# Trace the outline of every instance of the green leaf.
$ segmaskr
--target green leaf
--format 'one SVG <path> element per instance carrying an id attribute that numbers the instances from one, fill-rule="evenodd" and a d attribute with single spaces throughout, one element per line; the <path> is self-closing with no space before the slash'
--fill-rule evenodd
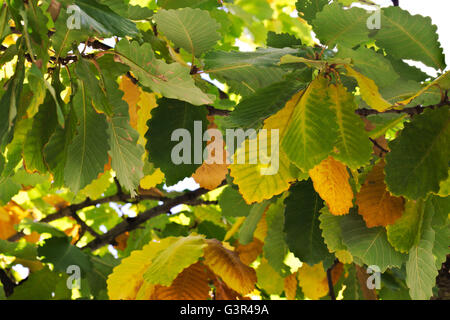
<path id="1" fill-rule="evenodd" d="M 395 82 L 395 81 L 400 78 L 392 66 L 390 61 L 381 54 L 378 53 L 371 49 L 360 47 L 356 50 L 354 50 L 344 47 L 340 47 L 336 57 L 343 58 L 351 58 L 355 69 L 366 76 L 373 80 L 377 85 L 380 88 L 388 86 Z"/>
<path id="2" fill-rule="evenodd" d="M 336 85 L 332 85 L 329 89 L 330 98 L 334 103 L 333 108 L 336 114 L 336 120 L 338 127 L 337 134 L 338 134 L 336 146 L 337 152 L 332 156 L 336 159 L 339 160 L 345 164 L 350 168 L 354 170 L 368 163 L 371 157 L 372 151 L 372 144 L 371 144 L 367 133 L 364 128 L 364 123 L 355 112 L 357 108 L 353 94 L 348 92 L 343 85 L 340 84 Z"/>
<path id="3" fill-rule="evenodd" d="M 419 200 L 420 201 L 408 201 L 405 206 L 405 210 L 400 218 L 392 225 L 387 225 L 387 236 L 390 243 L 397 251 L 407 253 L 411 247 L 417 244 L 421 230 L 424 211 L 424 206 L 423 201 Z"/>
<path id="4" fill-rule="evenodd" d="M 219 198 L 219 206 L 221 207 L 223 216 L 237 217 L 244 216 L 248 216 L 252 207 L 252 206 L 247 204 L 240 193 L 235 189 L 230 186 L 226 188 L 221 194 Z"/>
<path id="5" fill-rule="evenodd" d="M 438 275 L 438 271 L 436 267 L 435 258 L 433 255 L 433 245 L 435 241 L 435 233 L 431 226 L 431 215 L 428 211 L 425 215 L 423 223 L 423 228 L 421 233 L 420 240 L 417 244 L 410 249 L 408 261 L 406 263 L 406 282 L 410 290 L 410 295 L 413 300 L 428 300 L 433 294 L 432 290 L 436 283 L 436 276 Z"/>
<path id="6" fill-rule="evenodd" d="M 47 268 L 31 273 L 27 281 L 22 284 L 14 289 L 14 293 L 7 300 L 52 300 L 52 293 L 54 292 L 55 288 L 60 281 L 66 281 L 63 277 L 59 276 L 57 272 L 51 271 Z"/>
<path id="7" fill-rule="evenodd" d="M 113 115 L 108 122 L 109 143 L 111 147 L 109 153 L 112 159 L 111 166 L 115 172 L 120 183 L 125 189 L 129 191 L 132 197 L 136 194 L 136 190 L 143 175 L 143 165 L 142 156 L 144 152 L 144 148 L 137 143 L 140 134 L 130 125 L 130 118 L 128 108 L 128 104 L 122 99 L 123 95 L 114 79 L 109 75 L 105 80 L 109 100 L 112 107 Z"/>
<path id="8" fill-rule="evenodd" d="M 282 276 L 287 276 L 288 272 L 288 267 L 283 263 L 289 250 L 286 241 L 286 235 L 284 231 L 285 219 L 285 209 L 282 197 L 270 206 L 266 213 L 267 228 L 267 234 L 264 240 L 263 252 L 265 257 L 272 268 Z"/>
<path id="9" fill-rule="evenodd" d="M 96 113 L 87 96 L 86 88 L 81 81 L 79 87 L 74 97 L 73 104 L 78 119 L 77 134 L 73 139 L 68 149 L 67 161 L 64 171 L 64 180 L 67 186 L 75 193 L 82 189 L 96 179 L 99 173 L 104 172 L 104 166 L 108 161 L 108 153 L 109 148 L 108 144 L 107 123 L 104 115 Z"/>
<path id="10" fill-rule="evenodd" d="M 23 151 L 24 141 L 26 140 L 28 132 L 31 128 L 33 121 L 32 119 L 22 119 L 16 123 L 14 132 L 14 136 L 11 142 L 7 147 L 8 151 L 6 157 L 6 163 L 3 169 L 2 175 L 5 177 L 13 175 L 16 167 L 22 159 L 23 155 Z"/>
<path id="11" fill-rule="evenodd" d="M 325 206 L 321 209 L 321 213 L 319 217 L 320 222 L 320 226 L 319 226 L 322 231 L 322 236 L 330 252 L 335 252 L 341 250 L 347 250 L 347 248 L 343 241 L 341 228 L 340 223 L 341 216 L 336 216 L 330 213 L 327 206 Z"/>
<path id="12" fill-rule="evenodd" d="M 90 34 L 94 35 L 94 32 L 90 29 L 86 29 L 85 27 L 83 31 L 80 25 L 80 29 L 72 28 L 68 28 L 68 22 L 71 18 L 67 11 L 62 9 L 59 14 L 58 18 L 55 22 L 55 33 L 52 35 L 51 40 L 52 45 L 55 52 L 55 58 L 63 57 L 66 56 L 69 51 L 72 50 L 72 45 L 77 42 L 80 43 L 86 41 L 89 37 Z"/>
<path id="13" fill-rule="evenodd" d="M 66 238 L 67 236 L 64 232 L 46 223 L 35 222 L 31 220 L 26 218 L 27 219 L 22 220 L 19 225 L 18 227 L 20 231 L 25 230 L 26 230 L 28 234 L 32 232 L 36 232 L 40 234 L 44 233 L 48 233 L 54 237 Z"/>
<path id="14" fill-rule="evenodd" d="M 203 250 L 206 245 L 203 239 L 203 236 L 192 236 L 180 238 L 173 238 L 165 239 L 166 241 L 170 241 L 171 243 L 168 247 L 158 253 L 153 259 L 151 264 L 144 274 L 145 281 L 152 284 L 159 284 L 165 286 L 169 286 L 182 270 L 195 263 L 203 254 Z"/>
<path id="15" fill-rule="evenodd" d="M 26 166 L 29 171 L 37 171 L 42 173 L 47 172 L 47 168 L 44 162 L 43 150 L 57 126 L 56 109 L 56 105 L 50 94 L 47 94 L 44 104 L 41 105 L 38 113 L 34 116 L 31 130 L 27 133 L 24 144 L 23 158 Z"/>
<path id="16" fill-rule="evenodd" d="M 12 197 L 16 195 L 22 188 L 22 186 L 10 178 L 2 178 L 4 177 L 0 178 L 0 205 L 4 205 L 10 201 Z"/>
<path id="17" fill-rule="evenodd" d="M 410 59 L 420 61 L 427 65 L 436 69 L 445 70 L 445 58 L 442 49 L 438 40 L 437 27 L 433 25 L 430 17 L 425 17 L 418 15 L 412 15 L 399 7 L 382 8 L 381 23 L 381 27 L 374 37 L 378 45 L 385 49 L 390 54 L 399 59 Z"/>
<path id="18" fill-rule="evenodd" d="M 20 259 L 31 260 L 36 260 L 37 252 L 36 245 L 28 243 L 24 239 L 17 242 L 12 242 L 5 240 L 0 239 L 0 251 L 3 255 L 8 256 L 12 256 Z"/>
<path id="19" fill-rule="evenodd" d="M 331 153 L 337 138 L 337 129 L 336 116 L 332 108 L 333 104 L 330 98 L 328 90 L 328 82 L 323 76 L 319 76 L 312 82 L 301 97 L 296 106 L 291 120 L 281 144 L 281 146 L 289 158 L 294 164 L 305 172 L 309 170 L 326 158 Z"/>
<path id="20" fill-rule="evenodd" d="M 69 240 L 66 236 L 65 238 L 51 238 L 46 240 L 43 246 L 38 248 L 38 256 L 43 257 L 43 262 L 50 263 L 54 265 L 54 270 L 62 272 L 66 272 L 67 267 L 71 265 L 75 265 L 79 266 L 83 273 L 87 273 L 91 271 L 92 266 L 88 256 L 80 249 L 70 244 Z"/>
<path id="21" fill-rule="evenodd" d="M 286 206 L 284 230 L 286 234 L 286 241 L 291 252 L 302 261 L 310 265 L 314 265 L 322 261 L 331 257 L 322 237 L 319 225 L 319 218 L 320 210 L 323 206 L 323 201 L 315 191 L 311 180 L 300 182 L 290 189 L 290 194 L 285 201 Z"/>
<path id="22" fill-rule="evenodd" d="M 199 56 L 213 47 L 221 37 L 217 31 L 220 26 L 210 15 L 208 11 L 198 9 L 186 8 L 175 10 L 161 10 L 153 17 L 158 27 L 158 30 L 163 34 L 177 46 L 184 49 L 195 56 Z"/>
<path id="23" fill-rule="evenodd" d="M 273 83 L 281 81 L 285 72 L 281 68 L 275 67 L 281 57 L 287 54 L 294 54 L 299 51 L 288 47 L 283 49 L 269 48 L 266 49 L 260 48 L 254 52 L 236 52 L 214 51 L 210 52 L 205 55 L 205 72 L 210 74 L 210 76 L 227 83 L 230 87 L 231 91 L 246 96 L 253 94 L 260 88 L 263 88 Z"/>
<path id="24" fill-rule="evenodd" d="M 388 267 L 400 267 L 405 260 L 406 256 L 396 251 L 388 242 L 385 229 L 381 227 L 367 228 L 365 223 L 361 216 L 355 213 L 351 213 L 341 217 L 340 223 L 342 230 L 343 241 L 352 255 L 360 259 L 364 263 L 368 265 L 377 265 L 383 273 Z"/>
<path id="25" fill-rule="evenodd" d="M 402 195 L 412 199 L 417 199 L 421 197 L 425 197 L 428 192 L 439 192 L 439 182 L 448 178 L 448 160 L 450 157 L 450 119 L 449 114 L 450 108 L 445 106 L 434 110 L 427 110 L 423 113 L 414 117 L 410 123 L 406 123 L 404 129 L 399 137 L 389 143 L 391 151 L 386 157 L 386 181 L 389 191 L 395 195 Z"/>
<path id="26" fill-rule="evenodd" d="M 298 12 L 303 14 L 302 18 L 306 20 L 310 25 L 312 21 L 316 17 L 317 13 L 321 11 L 328 4 L 329 0 L 297 0 L 296 4 L 296 8 Z"/>
<path id="27" fill-rule="evenodd" d="M 86 59 L 80 58 L 77 62 L 75 68 L 75 73 L 78 77 L 83 83 L 86 90 L 93 106 L 100 112 L 106 113 L 107 115 L 111 115 L 112 113 L 111 109 L 112 107 L 109 103 L 107 95 L 107 91 L 105 87 L 104 78 L 97 79 L 97 71 L 93 63 Z"/>
<path id="28" fill-rule="evenodd" d="M 262 201 L 264 202 L 254 204 L 251 209 L 249 214 L 242 225 L 239 232 L 239 243 L 243 245 L 248 244 L 253 241 L 253 236 L 257 226 L 263 215 L 268 205 L 267 201 Z"/>
<path id="29" fill-rule="evenodd" d="M 351 264 L 348 268 L 348 275 L 343 282 L 343 284 L 346 287 L 343 294 L 344 296 L 343 300 L 363 300 L 364 298 L 359 281 L 358 280 L 356 268 L 354 264 Z"/>
<path id="30" fill-rule="evenodd" d="M 218 2 L 215 0 L 159 0 L 158 5 L 166 9 L 173 9 L 189 7 L 193 8 L 210 9 L 211 9 L 218 6 Z"/>
<path id="31" fill-rule="evenodd" d="M 203 161 L 202 157 L 204 148 L 206 145 L 202 140 L 203 131 L 196 132 L 194 122 L 200 123 L 203 129 L 207 128 L 206 109 L 197 107 L 183 101 L 168 99 L 160 99 L 158 102 L 159 107 L 152 110 L 152 117 L 147 124 L 149 128 L 146 134 L 147 142 L 146 148 L 149 153 L 149 159 L 165 173 L 167 185 L 173 185 L 184 178 L 191 176 Z M 180 152 L 173 149 L 181 143 L 187 146 L 187 150 L 182 150 L 181 155 L 186 156 L 185 152 L 188 152 L 185 163 L 176 165 L 172 159 L 172 152 L 179 156 Z M 182 142 L 171 140 L 172 134 L 177 129 L 185 129 L 184 133 L 189 135 L 181 138 Z M 199 143 L 202 148 L 197 150 L 194 145 Z"/>
<path id="32" fill-rule="evenodd" d="M 298 46 L 302 45 L 302 41 L 301 40 L 296 38 L 295 36 L 288 33 L 281 33 L 279 34 L 272 31 L 269 31 L 267 35 L 267 43 L 266 43 L 268 47 L 279 48 Z"/>
<path id="33" fill-rule="evenodd" d="M 130 36 L 134 36 L 138 34 L 138 31 L 135 24 L 129 20 L 120 16 L 110 9 L 108 6 L 101 4 L 94 0 L 75 0 L 73 3 L 79 7 L 79 10 L 73 11 L 80 14 L 80 21 L 82 29 L 94 30 L 94 31 L 103 36 L 117 36 L 121 37 Z"/>
<path id="34" fill-rule="evenodd" d="M 436 259 L 436 269 L 440 270 L 442 268 L 442 264 L 446 262 L 447 257 L 450 253 L 450 249 L 448 243 L 448 239 L 450 239 L 450 226 L 447 222 L 447 224 L 443 226 L 436 226 L 432 228 L 435 232 L 435 239 L 433 249 L 433 254 Z"/>
<path id="35" fill-rule="evenodd" d="M 9 81 L 6 85 L 7 87 L 0 99 L 0 147 L 2 147 L 9 142 L 10 135 L 10 131 L 13 127 L 13 123 L 17 115 L 18 106 L 22 89 L 24 77 L 24 52 L 21 50 L 18 55 L 18 60 L 16 66 L 14 75 Z"/>
<path id="36" fill-rule="evenodd" d="M 267 87 L 258 89 L 254 94 L 246 97 L 238 104 L 230 115 L 230 120 L 238 127 L 247 128 L 260 126 L 263 120 L 280 110 L 292 97 L 295 94 L 306 87 L 305 83 L 294 81 L 281 81 L 283 82 L 274 83 Z"/>
<path id="37" fill-rule="evenodd" d="M 213 102 L 210 98 L 197 87 L 194 82 L 189 73 L 189 68 L 183 66 L 178 63 L 168 64 L 161 60 L 156 59 L 150 44 L 144 43 L 141 47 L 136 40 L 130 43 L 126 39 L 122 39 L 116 46 L 116 50 L 119 55 L 122 62 L 130 67 L 135 76 L 137 77 L 141 85 L 148 87 L 153 91 L 161 93 L 164 97 L 182 100 L 197 105 L 209 104 Z"/>
<path id="38" fill-rule="evenodd" d="M 369 30 L 366 25 L 369 14 L 363 9 L 354 7 L 345 11 L 338 3 L 334 3 L 327 6 L 322 11 L 318 13 L 316 17 L 312 22 L 313 29 L 318 39 L 325 45 L 332 49 L 337 43 L 350 48 L 369 40 L 368 36 Z"/>
<path id="39" fill-rule="evenodd" d="M 53 176 L 53 183 L 55 187 L 62 187 L 64 184 L 64 171 L 69 152 L 69 148 L 71 144 L 72 140 L 76 133 L 76 128 L 77 126 L 75 113 L 72 108 L 65 122 L 65 128 L 57 127 L 55 132 L 54 132 L 45 146 L 43 152 L 45 161 L 49 169 Z"/>
<path id="40" fill-rule="evenodd" d="M 440 226 L 445 225 L 447 224 L 449 220 L 450 204 L 450 198 L 449 196 L 445 197 L 442 197 L 434 195 L 429 195 L 427 202 L 431 205 L 432 205 L 434 211 L 433 220 L 433 226 Z"/>

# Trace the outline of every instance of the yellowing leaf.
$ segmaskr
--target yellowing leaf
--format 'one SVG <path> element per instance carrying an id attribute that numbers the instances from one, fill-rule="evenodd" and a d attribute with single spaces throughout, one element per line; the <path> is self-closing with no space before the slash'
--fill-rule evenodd
<path id="1" fill-rule="evenodd" d="M 261 263 L 256 270 L 257 277 L 258 283 L 258 287 L 259 287 L 269 294 L 279 295 L 283 292 L 284 288 L 284 280 L 279 273 L 274 270 L 267 261 L 266 259 L 262 259 Z"/>
<path id="2" fill-rule="evenodd" d="M 209 291 L 210 293 L 209 281 L 207 269 L 202 263 L 198 262 L 183 270 L 176 278 L 171 286 L 167 287 L 159 285 L 155 286 L 152 297 L 153 300 L 207 300 L 210 296 Z"/>
<path id="3" fill-rule="evenodd" d="M 290 300 L 295 300 L 297 291 L 298 283 L 297 276 L 297 272 L 291 274 L 284 279 L 284 291 L 287 299 Z"/>
<path id="4" fill-rule="evenodd" d="M 139 108 L 137 112 L 137 130 L 140 136 L 138 141 L 140 144 L 145 146 L 146 142 L 145 135 L 148 129 L 147 125 L 147 121 L 151 118 L 151 111 L 158 106 L 156 100 L 156 93 L 150 93 L 145 91 L 141 91 L 140 99 L 138 103 Z"/>
<path id="5" fill-rule="evenodd" d="M 203 236 L 195 235 L 191 235 L 187 237 L 178 237 L 180 238 L 171 237 L 164 239 L 171 242 L 170 245 L 158 253 L 149 267 L 144 274 L 144 278 L 147 283 L 158 284 L 165 286 L 170 286 L 179 273 L 184 269 L 198 261 L 198 260 L 203 254 L 203 250 L 206 244 L 203 240 Z"/>
<path id="6" fill-rule="evenodd" d="M 263 246 L 263 242 L 254 237 L 253 241 L 248 244 L 244 245 L 238 243 L 235 250 L 238 254 L 240 259 L 244 264 L 249 265 L 261 254 Z"/>
<path id="7" fill-rule="evenodd" d="M 138 110 L 139 108 L 138 103 L 140 99 L 140 93 L 141 95 L 140 89 L 138 85 L 133 83 L 129 77 L 125 75 L 121 77 L 121 81 L 119 85 L 120 90 L 124 91 L 124 97 L 123 95 L 122 100 L 126 101 L 129 107 L 130 124 L 133 128 L 137 130 L 138 114 Z"/>
<path id="8" fill-rule="evenodd" d="M 303 263 L 302 267 L 298 271 L 298 275 L 299 285 L 302 289 L 303 292 L 308 299 L 316 300 L 321 298 L 328 294 L 329 290 L 326 273 L 323 267 L 322 261 L 321 262 L 313 266 Z"/>
<path id="9" fill-rule="evenodd" d="M 243 295 L 250 293 L 255 288 L 256 278 L 255 270 L 245 265 L 239 258 L 238 254 L 225 248 L 220 242 L 214 239 L 208 239 L 204 241 L 208 244 L 204 251 L 204 256 L 205 260 L 204 263 L 232 289 Z"/>
<path id="10" fill-rule="evenodd" d="M 19 205 L 13 201 L 11 201 L 3 207 L 0 207 L 0 239 L 6 240 L 17 233 L 15 225 L 19 224 L 21 220 L 25 218 L 30 217 L 30 213 L 26 211 Z M 28 242 L 34 243 L 38 241 L 40 237 L 38 233 L 34 232 L 24 237 Z"/>
<path id="11" fill-rule="evenodd" d="M 348 213 L 349 209 L 353 207 L 353 192 L 349 182 L 349 175 L 345 165 L 330 156 L 308 172 L 314 184 L 314 188 L 320 196 L 328 205 L 330 213 L 337 215 L 343 215 Z"/>
<path id="12" fill-rule="evenodd" d="M 225 179 L 228 172 L 228 165 L 226 161 L 227 157 L 227 153 L 225 149 L 225 144 L 222 138 L 214 136 L 207 144 L 208 158 L 195 172 L 192 176 L 197 183 L 203 188 L 210 190 L 217 188 L 223 181 Z M 210 123 L 207 129 L 217 129 L 217 126 L 214 122 L 214 117 L 207 117 Z M 217 155 L 219 161 L 214 161 L 216 158 L 216 153 L 217 149 L 220 149 L 221 155 Z"/>
<path id="13" fill-rule="evenodd" d="M 303 90 L 295 95 L 279 112 L 265 120 L 263 129 L 267 129 L 267 157 L 260 152 L 249 152 L 251 144 L 256 142 L 256 138 L 250 142 L 248 138 L 236 152 L 234 157 L 235 161 L 241 157 L 246 159 L 245 164 L 233 163 L 230 167 L 230 174 L 234 179 L 234 183 L 238 185 L 240 192 L 247 203 L 260 202 L 266 199 L 269 199 L 289 189 L 290 183 L 295 180 L 290 170 L 291 163 L 279 144 L 285 134 L 295 107 L 303 92 Z M 272 147 L 272 130 L 278 130 L 278 139 L 274 139 Z M 262 164 L 261 158 L 270 164 Z M 259 140 L 261 137 L 261 131 L 258 135 Z M 269 153 L 273 148 L 274 154 Z M 273 161 L 269 162 L 270 158 Z"/>
<path id="14" fill-rule="evenodd" d="M 361 96 L 366 103 L 371 107 L 376 110 L 382 112 L 386 110 L 391 107 L 391 104 L 383 98 L 380 94 L 377 86 L 373 80 L 365 76 L 346 65 L 345 67 L 349 76 L 353 77 L 357 80 L 359 88 L 360 88 Z"/>
<path id="15" fill-rule="evenodd" d="M 65 199 L 58 195 L 52 194 L 51 194 L 44 196 L 42 199 L 47 203 L 54 207 L 58 210 L 62 209 L 68 206 L 69 204 Z"/>
<path id="16" fill-rule="evenodd" d="M 81 190 L 80 193 L 94 200 L 99 199 L 113 181 L 113 179 L 112 175 L 110 171 L 106 171 L 106 172 L 102 174 L 88 185 Z"/>
<path id="17" fill-rule="evenodd" d="M 246 218 L 247 217 L 238 217 L 233 225 L 227 232 L 225 236 L 224 241 L 227 241 L 239 230 L 241 226 L 244 222 Z"/>
<path id="18" fill-rule="evenodd" d="M 336 258 L 340 261 L 345 264 L 351 264 L 353 261 L 353 257 L 349 251 L 345 250 L 339 250 L 335 252 L 335 254 Z"/>
<path id="19" fill-rule="evenodd" d="M 367 227 L 386 226 L 394 223 L 399 218 L 400 218 L 404 210 L 404 199 L 400 197 L 396 197 L 391 195 L 387 188 L 384 180 L 385 178 L 384 170 L 385 164 L 384 160 L 382 160 L 376 164 L 368 175 L 365 182 L 356 197 L 356 203 L 359 207 L 358 212 L 365 220 Z"/>
<path id="20" fill-rule="evenodd" d="M 148 190 L 163 182 L 164 178 L 164 172 L 163 174 L 159 168 L 153 172 L 153 173 L 142 178 L 140 182 L 140 186 L 144 189 Z"/>
<path id="21" fill-rule="evenodd" d="M 266 213 L 270 206 L 267 206 L 263 214 L 256 227 L 255 231 L 253 235 L 256 239 L 258 239 L 262 242 L 264 242 L 267 234 L 268 228 L 266 217 Z"/>
<path id="22" fill-rule="evenodd" d="M 157 242 L 151 242 L 143 247 L 142 250 L 137 250 L 132 252 L 129 257 L 123 259 L 119 265 L 114 268 L 112 273 L 108 277 L 107 281 L 108 295 L 111 300 L 133 300 L 137 298 L 139 290 L 140 290 L 144 283 L 143 274 L 151 264 L 155 256 L 160 252 L 172 244 L 174 238 L 167 238 Z"/>

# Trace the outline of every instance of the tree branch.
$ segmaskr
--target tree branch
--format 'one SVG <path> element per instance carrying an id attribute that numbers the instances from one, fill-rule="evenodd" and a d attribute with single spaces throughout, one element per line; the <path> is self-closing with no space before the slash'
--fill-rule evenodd
<path id="1" fill-rule="evenodd" d="M 106 245 L 114 243 L 116 237 L 126 232 L 134 230 L 147 221 L 152 218 L 165 213 L 169 213 L 172 208 L 180 204 L 195 205 L 206 203 L 202 201 L 199 203 L 197 198 L 211 191 L 211 190 L 200 188 L 196 190 L 191 191 L 172 199 L 168 199 L 160 205 L 152 208 L 140 214 L 134 218 L 129 218 L 120 223 L 106 233 L 101 235 L 87 244 L 87 245 L 81 249 L 87 249 L 96 250 Z M 224 185 L 226 182 L 224 181 L 219 187 Z"/>
<path id="2" fill-rule="evenodd" d="M 335 266 L 339 263 L 339 260 L 337 259 L 336 258 L 333 264 L 330 268 L 327 269 L 327 279 L 329 290 L 329 295 L 331 300 L 336 300 L 336 296 L 334 290 L 332 275 L 332 271 Z"/>

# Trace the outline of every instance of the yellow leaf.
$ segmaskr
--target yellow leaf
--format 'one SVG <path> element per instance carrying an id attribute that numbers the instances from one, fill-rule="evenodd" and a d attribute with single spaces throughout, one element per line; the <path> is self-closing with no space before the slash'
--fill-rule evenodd
<path id="1" fill-rule="evenodd" d="M 284 289 L 286 297 L 289 300 L 295 300 L 297 291 L 298 284 L 297 277 L 297 272 L 291 274 L 284 279 Z"/>
<path id="2" fill-rule="evenodd" d="M 223 140 L 219 137 L 214 136 L 211 141 L 207 143 L 208 158 L 195 172 L 192 176 L 197 183 L 203 188 L 210 190 L 212 190 L 218 187 L 226 177 L 228 170 L 228 165 L 226 161 L 227 155 L 225 148 L 225 144 Z M 222 156 L 218 164 L 214 159 L 216 156 L 216 148 L 221 148 Z M 208 129 L 217 129 L 217 125 L 215 125 L 214 121 L 214 117 L 209 117 L 207 117 L 210 122 Z M 215 141 L 217 137 L 219 140 Z"/>
<path id="3" fill-rule="evenodd" d="M 245 265 L 239 258 L 238 254 L 225 248 L 220 242 L 214 239 L 208 239 L 204 241 L 208 244 L 204 251 L 204 263 L 232 289 L 243 295 L 250 293 L 255 288 L 256 278 L 255 270 Z"/>
<path id="4" fill-rule="evenodd" d="M 312 300 L 316 300 L 327 295 L 329 291 L 326 272 L 324 270 L 322 262 L 321 262 L 313 266 L 303 263 L 302 267 L 298 271 L 298 276 L 299 284 L 302 289 L 305 296 Z"/>
<path id="5" fill-rule="evenodd" d="M 234 183 L 238 185 L 240 193 L 248 204 L 255 202 L 261 202 L 266 199 L 269 199 L 289 189 L 290 183 L 295 180 L 290 170 L 290 162 L 287 156 L 280 147 L 279 143 L 283 138 L 285 134 L 296 105 L 296 104 L 305 91 L 301 91 L 295 95 L 279 112 L 265 120 L 263 129 L 267 129 L 267 152 L 269 155 L 269 150 L 274 149 L 274 154 L 266 158 L 259 152 L 249 152 L 249 146 L 256 141 L 255 137 L 251 142 L 247 139 L 243 145 L 239 147 L 234 156 L 235 160 L 245 156 L 246 161 L 245 164 L 234 163 L 230 165 L 230 174 L 234 179 Z M 272 146 L 272 137 L 271 130 L 278 130 L 278 139 L 275 139 L 273 149 Z M 272 158 L 270 165 L 261 163 L 261 157 L 267 161 Z M 278 159 L 278 166 L 274 163 L 274 159 Z M 269 169 L 271 164 L 277 171 Z M 258 140 L 262 134 L 258 133 Z"/>
<path id="6" fill-rule="evenodd" d="M 140 186 L 144 189 L 148 190 L 163 182 L 164 178 L 164 172 L 163 174 L 159 168 L 153 172 L 153 173 L 142 178 L 140 182 Z"/>
<path id="7" fill-rule="evenodd" d="M 153 300 L 207 300 L 210 296 L 209 279 L 207 269 L 201 262 L 197 262 L 182 271 L 173 282 L 171 286 L 167 287 L 166 286 L 156 285 L 153 292 L 152 297 Z"/>
<path id="8" fill-rule="evenodd" d="M 240 259 L 244 264 L 249 265 L 261 254 L 263 246 L 263 242 L 254 237 L 253 241 L 245 245 L 238 243 L 235 250 L 238 254 Z"/>
<path id="9" fill-rule="evenodd" d="M 110 171 L 106 171 L 88 185 L 81 190 L 80 193 L 81 194 L 93 200 L 99 199 L 113 181 L 113 179 L 112 175 Z"/>
<path id="10" fill-rule="evenodd" d="M 313 182 L 314 188 L 323 200 L 327 203 L 330 212 L 334 215 L 344 215 L 348 213 L 349 209 L 353 207 L 353 192 L 349 182 L 349 175 L 345 165 L 330 156 L 308 172 Z"/>
<path id="11" fill-rule="evenodd" d="M 385 163 L 383 159 L 376 164 L 368 175 L 365 182 L 356 197 L 356 203 L 358 206 L 358 213 L 363 216 L 367 226 L 369 228 L 377 226 L 386 226 L 394 223 L 399 218 L 400 218 L 404 210 L 404 198 L 392 196 L 387 189 L 385 182 L 385 176 L 384 171 Z"/>
<path id="12" fill-rule="evenodd" d="M 10 237 L 16 234 L 17 232 L 14 227 L 15 225 L 19 224 L 21 220 L 30 216 L 29 212 L 25 211 L 23 208 L 13 201 L 11 201 L 6 205 L 2 208 L 0 208 L 0 239 L 6 240 Z M 36 242 L 36 234 L 31 234 L 27 240 L 31 240 L 28 242 Z"/>
<path id="13" fill-rule="evenodd" d="M 173 243 L 172 239 L 164 239 L 159 242 L 151 242 L 143 247 L 142 250 L 133 251 L 130 256 L 122 260 L 120 264 L 113 269 L 107 280 L 108 295 L 111 300 L 133 300 L 137 298 L 138 293 L 144 282 L 143 274 L 151 264 L 153 258 L 160 252 Z"/>
<path id="14" fill-rule="evenodd" d="M 146 142 L 145 135 L 148 129 L 147 125 L 147 121 L 151 118 L 151 111 L 158 106 L 156 100 L 156 93 L 151 93 L 141 90 L 140 99 L 138 103 L 139 108 L 137 112 L 137 130 L 140 136 L 138 141 L 140 144 L 145 146 Z"/>
<path id="15" fill-rule="evenodd" d="M 349 76 L 353 77 L 357 80 L 359 88 L 360 88 L 361 96 L 366 103 L 371 107 L 376 110 L 382 112 L 386 110 L 391 107 L 391 104 L 383 98 L 380 94 L 377 86 L 373 80 L 365 76 L 346 65 L 345 67 Z"/>
<path id="16" fill-rule="evenodd" d="M 119 87 L 124 93 L 122 100 L 126 101 L 129 107 L 130 124 L 133 128 L 137 130 L 138 114 L 138 110 L 139 108 L 138 103 L 140 99 L 140 95 L 141 93 L 140 89 L 138 85 L 133 83 L 132 80 L 127 76 L 125 75 L 121 77 L 121 81 Z"/>

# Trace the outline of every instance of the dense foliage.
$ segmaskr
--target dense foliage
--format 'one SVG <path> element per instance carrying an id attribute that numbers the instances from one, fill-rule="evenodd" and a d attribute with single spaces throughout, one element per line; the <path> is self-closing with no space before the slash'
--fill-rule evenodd
<path id="1" fill-rule="evenodd" d="M 435 25 L 430 18 L 411 14 L 397 6 L 378 9 L 369 0 L 1 0 L 0 13 L 0 299 L 306 299 L 426 299 L 441 295 L 435 280 L 449 252 L 450 227 L 449 216 L 450 104 L 448 98 L 450 79 Z M 218 132 L 255 129 L 258 134 L 247 136 L 241 145 L 217 135 L 211 140 L 201 138 L 206 128 Z M 172 154 L 180 142 L 172 136 L 180 128 L 194 139 L 184 151 L 192 161 L 176 164 Z M 437 70 L 436 79 L 404 61 L 415 60 Z M 248 147 L 257 141 L 268 144 L 269 154 L 253 154 Z M 184 178 L 193 178 L 200 187 L 188 191 L 189 182 Z M 221 161 L 228 156 L 245 159 L 245 163 Z M 269 172 L 275 160 L 279 166 Z"/>

